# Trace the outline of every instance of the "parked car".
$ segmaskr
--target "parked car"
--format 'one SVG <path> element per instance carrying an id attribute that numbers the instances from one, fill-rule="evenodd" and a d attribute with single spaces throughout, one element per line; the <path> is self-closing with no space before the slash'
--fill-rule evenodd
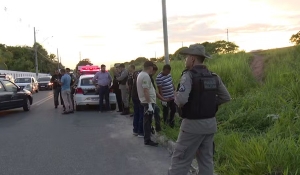
<path id="1" fill-rule="evenodd" d="M 83 106 L 94 105 L 99 105 L 99 96 L 98 92 L 97 92 L 92 80 L 94 76 L 93 74 L 88 74 L 90 75 L 81 75 L 78 82 L 75 93 L 74 98 L 76 110 L 79 111 L 81 110 Z M 115 93 L 114 93 L 111 91 L 110 90 L 109 97 L 110 109 L 115 111 L 117 102 Z M 105 99 L 103 99 L 103 104 L 106 104 Z"/>
<path id="2" fill-rule="evenodd" d="M 14 77 L 12 75 L 4 74 L 0 74 L 0 79 L 4 79 L 9 80 L 13 82 L 14 82 Z"/>
<path id="3" fill-rule="evenodd" d="M 31 93 L 36 92 L 37 94 L 39 90 L 38 83 L 34 77 L 17 77 L 15 80 L 15 84 L 19 86 L 22 90 L 24 89 L 30 91 Z"/>
<path id="4" fill-rule="evenodd" d="M 42 77 L 38 79 L 38 84 L 39 90 L 43 90 L 44 89 L 48 90 L 52 90 L 53 86 L 53 83 L 51 83 L 51 76 L 44 76 L 46 77 Z"/>
<path id="5" fill-rule="evenodd" d="M 32 94 L 30 91 L 23 89 L 23 90 L 18 86 L 12 82 L 8 80 L 0 80 L 0 110 L 5 110 L 9 109 L 20 108 L 22 107 L 24 111 L 29 111 L 30 109 L 31 104 L 32 106 L 33 100 Z"/>

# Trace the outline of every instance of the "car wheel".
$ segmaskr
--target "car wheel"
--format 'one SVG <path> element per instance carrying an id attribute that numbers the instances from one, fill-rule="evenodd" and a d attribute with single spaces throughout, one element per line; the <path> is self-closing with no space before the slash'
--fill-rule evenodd
<path id="1" fill-rule="evenodd" d="M 23 111 L 24 110 L 25 111 L 29 111 L 30 109 L 30 105 L 31 107 L 30 102 L 30 101 L 27 97 L 24 101 Z"/>
<path id="2" fill-rule="evenodd" d="M 81 106 L 77 105 L 76 106 L 76 111 L 81 111 Z"/>
<path id="3" fill-rule="evenodd" d="M 110 107 L 111 110 L 116 110 L 116 104 L 111 104 Z"/>

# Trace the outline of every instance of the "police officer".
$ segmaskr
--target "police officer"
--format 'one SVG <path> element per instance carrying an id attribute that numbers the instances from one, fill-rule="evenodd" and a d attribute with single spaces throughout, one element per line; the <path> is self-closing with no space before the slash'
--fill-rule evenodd
<path id="1" fill-rule="evenodd" d="M 126 85 L 127 84 L 128 76 L 128 70 L 125 69 L 125 65 L 124 64 L 120 64 L 119 67 L 121 74 L 117 79 L 119 82 L 119 88 L 121 91 L 122 101 L 124 106 L 123 107 L 123 113 L 122 111 L 121 115 L 128 115 L 130 111 L 129 110 L 129 92 Z"/>
<path id="2" fill-rule="evenodd" d="M 182 75 L 179 89 L 175 97 L 175 102 L 182 112 L 181 116 L 183 119 L 181 124 L 180 131 L 173 154 L 171 164 L 168 173 L 170 175 L 183 175 L 187 174 L 193 159 L 196 155 L 200 174 L 207 175 L 213 175 L 214 168 L 213 167 L 213 139 L 217 129 L 217 124 L 215 116 L 217 105 L 230 101 L 231 98 L 229 93 L 223 83 L 220 77 L 209 71 L 203 63 L 206 58 L 211 58 L 207 53 L 206 55 L 204 46 L 199 44 L 195 44 L 183 50 L 179 53 L 186 56 L 186 60 L 185 64 L 188 71 Z M 197 151 L 200 154 L 196 154 Z"/>

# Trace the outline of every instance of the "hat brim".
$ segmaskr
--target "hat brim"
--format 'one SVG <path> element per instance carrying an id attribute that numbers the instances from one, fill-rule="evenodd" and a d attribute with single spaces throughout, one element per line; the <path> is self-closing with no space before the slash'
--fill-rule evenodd
<path id="1" fill-rule="evenodd" d="M 204 56 L 206 58 L 211 59 L 211 56 L 210 55 L 206 53 L 202 54 L 196 53 L 192 50 L 194 49 L 187 48 L 183 49 L 183 50 L 179 52 L 179 54 L 184 55 L 189 55 Z"/>

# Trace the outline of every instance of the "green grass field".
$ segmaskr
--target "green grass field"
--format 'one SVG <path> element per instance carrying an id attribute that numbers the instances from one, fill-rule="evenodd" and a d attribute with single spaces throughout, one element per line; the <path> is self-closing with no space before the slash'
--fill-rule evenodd
<path id="1" fill-rule="evenodd" d="M 280 49 L 260 52 L 259 54 L 264 56 L 265 61 L 264 70 L 263 84 L 258 83 L 252 73 L 250 66 L 253 56 L 249 53 L 242 52 L 234 54 L 220 55 L 216 55 L 213 59 L 206 62 L 210 70 L 217 73 L 222 79 L 232 96 L 232 101 L 221 106 L 217 114 L 218 124 L 218 132 L 215 137 L 216 148 L 215 163 L 215 169 L 218 174 L 225 175 L 264 175 L 262 174 L 275 175 L 300 174 L 300 149 L 299 144 L 300 122 L 299 118 L 300 96 L 300 67 L 300 47 L 292 47 L 290 48 Z M 170 63 L 172 67 L 172 75 L 176 85 L 179 81 L 181 72 L 184 68 L 184 61 L 174 61 Z M 178 121 L 174 129 L 164 126 L 162 133 L 175 141 L 177 137 L 179 129 Z M 164 63 L 157 63 L 160 71 Z"/>

